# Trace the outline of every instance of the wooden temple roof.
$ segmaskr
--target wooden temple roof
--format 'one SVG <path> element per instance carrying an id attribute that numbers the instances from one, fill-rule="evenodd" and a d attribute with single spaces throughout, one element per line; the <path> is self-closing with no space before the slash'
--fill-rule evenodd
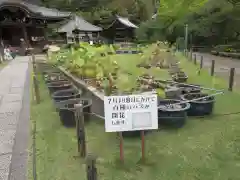
<path id="1" fill-rule="evenodd" d="M 71 20 L 61 27 L 59 28 L 58 32 L 61 33 L 72 33 L 73 30 L 78 30 L 84 32 L 97 32 L 102 31 L 102 28 L 94 25 L 88 22 L 81 17 L 79 16 L 74 16 Z"/>
<path id="2" fill-rule="evenodd" d="M 119 16 L 118 15 L 116 16 L 118 21 L 119 21 L 123 24 L 128 27 L 134 28 L 138 28 L 138 26 L 137 26 L 131 22 L 128 18 Z"/>
<path id="3" fill-rule="evenodd" d="M 0 9 L 4 8 L 13 7 L 18 7 L 25 10 L 26 11 L 35 17 L 39 18 L 52 19 L 58 19 L 67 18 L 71 16 L 71 13 L 69 12 L 63 12 L 56 9 L 48 8 L 39 5 L 35 5 L 25 1 L 21 0 L 0 0 Z"/>
<path id="4" fill-rule="evenodd" d="M 139 27 L 137 26 L 130 21 L 127 17 L 122 17 L 118 15 L 116 15 L 116 18 L 111 25 L 107 28 L 106 29 L 110 28 L 117 22 L 118 22 L 123 25 L 129 28 L 137 29 Z"/>

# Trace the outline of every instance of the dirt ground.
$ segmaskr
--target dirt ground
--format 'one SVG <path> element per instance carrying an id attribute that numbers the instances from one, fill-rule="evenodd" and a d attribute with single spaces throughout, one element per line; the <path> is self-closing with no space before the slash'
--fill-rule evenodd
<path id="1" fill-rule="evenodd" d="M 234 87 L 240 89 L 240 60 L 238 59 L 229 58 L 217 56 L 205 53 L 198 53 L 193 53 L 193 56 L 196 54 L 197 60 L 199 63 L 202 55 L 203 57 L 203 66 L 208 69 L 209 69 L 210 72 L 211 64 L 212 60 L 215 60 L 215 74 L 218 76 L 223 78 L 227 81 L 229 81 L 229 78 L 230 68 L 235 68 Z"/>

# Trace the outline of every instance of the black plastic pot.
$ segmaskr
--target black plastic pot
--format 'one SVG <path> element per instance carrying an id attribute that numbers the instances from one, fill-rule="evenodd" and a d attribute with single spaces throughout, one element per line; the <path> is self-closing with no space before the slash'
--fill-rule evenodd
<path id="1" fill-rule="evenodd" d="M 153 77 L 147 74 L 144 74 L 138 77 L 141 79 L 141 78 L 146 79 L 153 79 Z"/>
<path id="2" fill-rule="evenodd" d="M 173 68 L 169 69 L 169 74 L 172 75 L 173 78 L 173 74 L 174 75 L 181 70 L 180 68 L 176 67 L 177 68 Z"/>
<path id="3" fill-rule="evenodd" d="M 157 67 L 161 69 L 169 69 L 169 65 L 167 64 L 161 63 L 159 63 L 154 66 Z"/>
<path id="4" fill-rule="evenodd" d="M 47 83 L 47 87 L 49 88 L 50 95 L 51 94 L 55 92 L 60 90 L 64 90 L 73 88 L 73 86 L 70 82 L 69 84 L 69 81 L 57 81 L 59 82 L 55 82 Z"/>
<path id="5" fill-rule="evenodd" d="M 146 65 L 142 68 L 149 69 L 153 66 L 149 65 Z"/>
<path id="6" fill-rule="evenodd" d="M 60 73 L 51 73 L 53 74 L 45 75 L 44 78 L 45 82 L 48 83 L 62 81 L 68 81 L 68 80 L 65 76 Z"/>
<path id="7" fill-rule="evenodd" d="M 123 51 L 119 50 L 116 50 L 116 54 L 123 54 Z"/>
<path id="8" fill-rule="evenodd" d="M 165 89 L 165 82 L 164 82 L 160 80 L 153 80 L 152 84 L 150 85 L 154 88 L 157 89 L 158 88 Z"/>
<path id="9" fill-rule="evenodd" d="M 40 71 L 44 71 L 49 70 L 53 68 L 52 65 L 48 64 L 44 62 L 37 62 L 37 66 Z"/>
<path id="10" fill-rule="evenodd" d="M 83 98 L 78 98 L 76 99 L 70 99 L 63 101 L 57 102 L 56 105 L 57 108 L 59 113 L 60 119 L 63 125 L 67 127 L 74 127 L 76 126 L 75 115 L 76 110 L 75 105 L 75 104 L 79 104 L 79 103 L 83 104 L 84 121 L 85 123 L 90 121 L 91 114 L 90 116 L 91 111 L 92 101 L 91 99 Z"/>
<path id="11" fill-rule="evenodd" d="M 45 74 L 43 75 L 47 75 L 56 74 L 63 75 L 63 74 L 60 70 L 53 68 L 55 69 L 51 68 L 53 69 L 45 70 L 44 72 Z"/>
<path id="12" fill-rule="evenodd" d="M 59 77 L 55 79 L 46 78 L 45 81 L 46 83 L 50 83 L 61 82 L 69 82 L 70 84 L 70 82 L 67 78 L 63 77 Z"/>
<path id="13" fill-rule="evenodd" d="M 191 106 L 189 110 L 188 108 L 187 114 L 190 116 L 203 116 L 212 114 L 214 108 L 215 100 L 214 96 L 207 97 L 208 95 L 209 94 L 201 93 L 189 93 L 191 94 L 186 94 L 181 97 L 181 99 L 185 101 L 190 100 L 194 100 L 190 102 L 189 102 Z M 202 98 L 204 99 L 199 100 L 195 100 L 193 99 L 199 99 L 197 98 Z M 205 96 L 207 98 L 204 98 Z"/>
<path id="14" fill-rule="evenodd" d="M 132 50 L 132 54 L 138 54 L 142 53 L 142 51 L 134 50 Z"/>
<path id="15" fill-rule="evenodd" d="M 153 78 L 149 76 L 150 77 L 141 77 L 137 80 L 143 85 L 153 85 L 151 84 L 155 81 L 154 80 Z"/>
<path id="16" fill-rule="evenodd" d="M 201 91 L 200 85 L 190 84 L 172 84 L 172 86 L 176 86 L 176 87 L 180 88 L 181 92 L 181 94 L 197 93 L 198 93 L 202 92 Z"/>
<path id="17" fill-rule="evenodd" d="M 42 74 L 43 72 L 43 76 L 44 75 L 56 73 L 62 74 L 62 73 L 59 69 L 55 68 L 52 68 L 50 69 L 43 70 Z"/>
<path id="18" fill-rule="evenodd" d="M 54 101 L 55 102 L 63 101 L 66 100 L 79 98 L 78 99 L 81 97 L 82 91 L 72 87 L 73 88 L 62 90 L 57 91 L 52 94 L 52 97 Z"/>
<path id="19" fill-rule="evenodd" d="M 171 128 L 180 128 L 185 125 L 186 120 L 187 116 L 187 111 L 190 107 L 190 105 L 189 103 L 185 103 L 177 105 L 173 105 L 182 101 L 178 100 L 166 99 L 162 99 L 158 101 L 158 121 L 159 125 L 162 125 Z"/>
<path id="20" fill-rule="evenodd" d="M 187 81 L 188 77 L 185 73 L 181 72 L 179 73 L 175 73 L 177 74 L 172 75 L 172 79 L 177 82 L 181 83 L 185 83 Z"/>
<path id="21" fill-rule="evenodd" d="M 143 67 L 141 68 L 150 69 L 151 67 L 151 65 L 143 63 L 139 64 L 136 66 L 139 68 Z"/>

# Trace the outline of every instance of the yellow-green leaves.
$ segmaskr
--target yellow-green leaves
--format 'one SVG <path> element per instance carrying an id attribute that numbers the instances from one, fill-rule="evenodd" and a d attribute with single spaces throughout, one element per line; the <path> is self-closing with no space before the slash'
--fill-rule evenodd
<path id="1" fill-rule="evenodd" d="M 116 81 L 116 85 L 119 91 L 124 92 L 130 91 L 134 88 L 136 87 L 136 78 L 132 76 L 126 75 L 128 74 L 119 73 L 118 76 L 118 80 Z"/>
<path id="2" fill-rule="evenodd" d="M 78 56 L 75 62 L 79 67 L 80 67 L 84 66 L 85 62 L 85 60 L 79 56 L 79 58 Z"/>

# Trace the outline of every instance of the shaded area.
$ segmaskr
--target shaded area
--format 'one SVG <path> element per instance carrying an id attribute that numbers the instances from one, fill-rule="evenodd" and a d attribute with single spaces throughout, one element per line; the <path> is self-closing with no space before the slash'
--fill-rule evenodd
<path id="1" fill-rule="evenodd" d="M 50 9 L 45 7 L 32 4 L 21 0 L 17 1 L 11 0 L 0 0 L 0 45 L 0 49 L 2 52 L 4 47 L 12 46 L 12 51 L 19 54 L 24 55 L 28 54 L 30 50 L 35 50 L 42 51 L 42 49 L 47 42 L 46 30 L 47 24 L 51 23 L 55 23 L 61 21 L 66 18 L 70 17 L 71 13 L 67 12 L 62 12 L 56 9 Z"/>
<path id="2" fill-rule="evenodd" d="M 64 18 L 69 17 L 71 13 L 69 12 L 62 12 L 56 9 L 50 8 L 52 9 L 48 8 L 45 7 L 32 4 L 31 3 L 20 0 L 21 1 L 5 0 L 0 0 L 0 8 L 1 6 L 8 7 L 14 6 L 25 9 L 27 11 L 28 11 L 33 14 L 40 16 L 51 18 Z"/>

